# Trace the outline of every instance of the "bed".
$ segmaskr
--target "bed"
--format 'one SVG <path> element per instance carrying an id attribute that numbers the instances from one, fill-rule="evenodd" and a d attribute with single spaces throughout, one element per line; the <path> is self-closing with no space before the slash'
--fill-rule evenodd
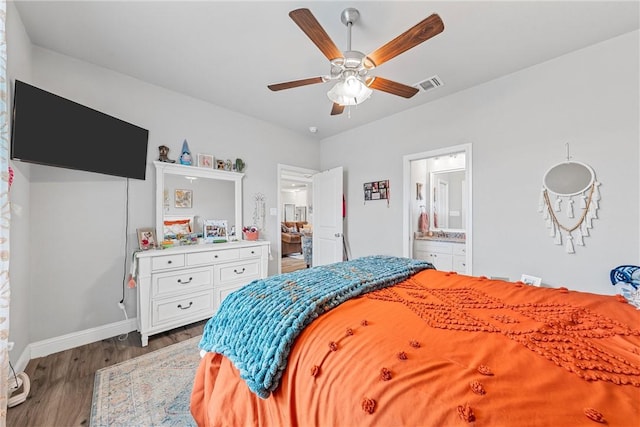
<path id="1" fill-rule="evenodd" d="M 351 261 L 308 269 L 256 281 L 227 297 L 214 317 L 207 322 L 201 343 L 203 356 L 195 377 L 190 409 L 199 426 L 460 426 L 594 426 L 601 423 L 613 426 L 640 426 L 640 312 L 621 296 L 606 296 L 572 291 L 565 288 L 543 288 L 434 270 L 427 262 L 390 257 L 367 257 Z M 282 331 L 293 331 L 284 338 Z"/>

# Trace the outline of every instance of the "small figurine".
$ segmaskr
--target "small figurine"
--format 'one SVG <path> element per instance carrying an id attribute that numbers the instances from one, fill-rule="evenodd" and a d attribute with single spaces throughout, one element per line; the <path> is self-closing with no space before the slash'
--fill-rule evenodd
<path id="1" fill-rule="evenodd" d="M 245 164 L 242 159 L 238 158 L 235 161 L 235 168 L 237 172 L 243 172 L 244 168 L 245 168 Z"/>
<path id="2" fill-rule="evenodd" d="M 175 163 L 175 160 L 168 159 L 169 147 L 165 146 L 166 145 L 162 145 L 158 147 L 159 151 L 159 159 L 158 159 L 160 162 Z"/>
<path id="3" fill-rule="evenodd" d="M 186 138 L 183 143 L 182 149 L 182 153 L 180 157 L 180 164 L 187 165 L 192 165 L 192 158 L 188 145 Z"/>

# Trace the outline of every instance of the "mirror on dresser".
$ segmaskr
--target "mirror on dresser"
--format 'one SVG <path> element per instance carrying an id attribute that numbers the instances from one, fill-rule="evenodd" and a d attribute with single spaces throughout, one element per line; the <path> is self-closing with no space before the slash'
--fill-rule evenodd
<path id="1" fill-rule="evenodd" d="M 227 221 L 227 236 L 232 230 L 236 231 L 235 238 L 241 239 L 242 219 L 242 181 L 244 174 L 240 173 L 157 161 L 153 163 L 156 169 L 156 232 L 160 242 L 170 237 L 165 221 L 175 221 L 175 227 L 180 227 L 180 219 L 189 219 L 192 232 L 200 234 L 203 232 L 203 223 L 208 220 Z M 230 239 L 235 237 L 230 234 Z"/>

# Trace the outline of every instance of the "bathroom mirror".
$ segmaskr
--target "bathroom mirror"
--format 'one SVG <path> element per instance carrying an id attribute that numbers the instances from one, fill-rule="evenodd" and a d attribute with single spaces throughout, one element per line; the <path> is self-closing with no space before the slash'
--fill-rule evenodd
<path id="1" fill-rule="evenodd" d="M 227 220 L 228 228 L 235 227 L 237 239 L 241 239 L 242 217 L 242 179 L 245 174 L 234 172 L 155 161 L 154 163 L 156 170 L 156 231 L 158 238 L 165 239 L 165 220 L 179 221 L 181 218 L 190 219 L 192 232 L 202 233 L 202 224 L 204 220 Z"/>
<path id="2" fill-rule="evenodd" d="M 454 170 L 438 171 L 430 173 L 430 219 L 429 217 L 431 230 L 465 231 L 466 215 L 466 207 L 464 191 L 465 187 L 465 169 L 456 169 Z"/>
<path id="3" fill-rule="evenodd" d="M 543 178 L 543 185 L 549 191 L 558 195 L 565 196 L 572 196 L 580 194 L 587 190 L 593 183 L 595 179 L 595 175 L 593 169 L 587 165 L 579 162 L 571 161 L 565 161 L 551 167 L 545 174 Z"/>

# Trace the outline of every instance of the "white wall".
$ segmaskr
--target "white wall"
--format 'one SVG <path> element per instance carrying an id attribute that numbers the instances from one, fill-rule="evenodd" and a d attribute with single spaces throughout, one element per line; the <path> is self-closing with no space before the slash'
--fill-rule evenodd
<path id="1" fill-rule="evenodd" d="M 473 275 L 504 276 L 517 280 L 522 272 L 542 277 L 545 284 L 600 293 L 613 293 L 608 274 L 611 269 L 622 264 L 638 264 L 639 260 L 639 114 L 639 35 L 636 31 L 521 71 L 371 124 L 322 141 L 322 169 L 344 165 L 347 197 L 347 234 L 353 257 L 371 254 L 402 254 L 402 155 L 466 143 L 473 144 Z M 601 184 L 602 201 L 591 235 L 585 239 L 586 247 L 576 247 L 576 254 L 566 254 L 563 247 L 554 244 L 537 209 L 543 173 L 551 166 L 565 159 L 565 145 L 568 141 L 573 159 L 592 165 Z M 390 179 L 391 203 L 363 203 L 362 185 L 365 181 Z"/>
<path id="2" fill-rule="evenodd" d="M 251 221 L 254 195 L 259 192 L 265 195 L 267 210 L 276 206 L 277 184 L 277 162 L 283 162 L 318 169 L 319 148 L 317 143 L 303 136 L 251 118 L 137 80 L 111 71 L 34 46 L 31 52 L 33 74 L 17 72 L 12 76 L 150 130 L 146 181 L 130 180 L 129 229 L 125 235 L 126 179 L 103 175 L 31 164 L 30 193 L 31 216 L 29 222 L 31 235 L 28 256 L 32 275 L 28 283 L 12 283 L 12 286 L 28 286 L 31 311 L 28 341 L 33 342 L 125 320 L 116 303 L 121 299 L 123 280 L 129 272 L 129 260 L 136 244 L 135 228 L 154 226 L 154 174 L 152 162 L 158 158 L 158 145 L 168 145 L 173 155 L 180 152 L 183 140 L 187 139 L 192 153 L 205 152 L 219 158 L 242 158 L 246 164 L 243 193 L 245 222 Z M 267 231 L 261 236 L 271 240 L 275 252 L 276 216 L 267 216 Z M 135 291 L 125 289 L 125 304 L 130 317 L 135 317 Z M 110 152 L 108 147 L 96 147 L 97 151 L 115 161 L 125 153 Z M 269 268 L 272 274 L 277 271 L 278 254 L 274 253 Z M 24 304 L 24 297 L 12 297 L 12 306 Z M 24 262 L 19 254 L 12 254 L 12 263 Z M 22 233 L 16 233 L 11 239 L 23 239 Z"/>
<path id="3" fill-rule="evenodd" d="M 9 162 L 14 170 L 14 180 L 9 194 L 11 206 L 10 245 L 10 283 L 11 295 L 10 318 L 10 333 L 9 340 L 14 342 L 15 346 L 10 355 L 11 362 L 17 367 L 17 360 L 29 343 L 30 308 L 29 299 L 29 233 L 30 201 L 29 169 L 28 165 Z M 7 54 L 9 59 L 7 63 L 7 74 L 10 82 L 16 74 L 30 76 L 31 72 L 30 42 L 13 2 L 7 2 L 6 22 Z M 9 86 L 9 93 L 13 94 L 13 87 Z"/>

